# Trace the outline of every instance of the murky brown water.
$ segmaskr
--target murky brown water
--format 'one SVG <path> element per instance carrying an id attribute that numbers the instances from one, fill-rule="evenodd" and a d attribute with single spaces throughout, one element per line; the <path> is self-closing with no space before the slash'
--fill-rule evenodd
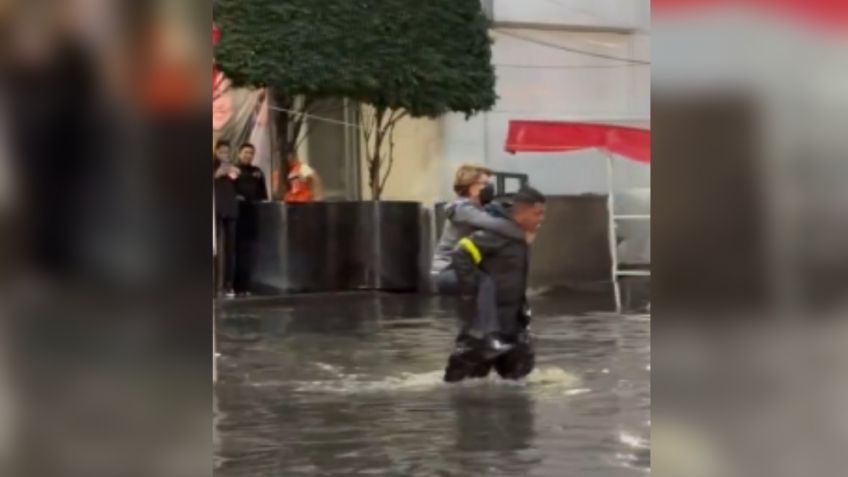
<path id="1" fill-rule="evenodd" d="M 538 368 L 525 383 L 509 383 L 493 378 L 452 386 L 441 383 L 442 370 L 453 339 L 455 324 L 450 302 L 414 296 L 352 296 L 338 295 L 299 300 L 294 304 L 231 307 L 218 312 L 219 381 L 215 394 L 215 475 L 220 476 L 481 476 L 644 476 L 650 468 L 650 321 L 647 316 L 561 315 L 557 311 L 567 308 L 561 298 L 535 299 Z"/>

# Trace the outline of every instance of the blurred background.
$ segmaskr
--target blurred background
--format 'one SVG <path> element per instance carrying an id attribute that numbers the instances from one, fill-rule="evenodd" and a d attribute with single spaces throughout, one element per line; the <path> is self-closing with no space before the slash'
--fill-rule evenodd
<path id="1" fill-rule="evenodd" d="M 207 248 L 198 248 L 197 243 L 208 243 L 211 189 L 207 163 L 191 161 L 191 157 L 208 157 L 208 143 L 211 47 L 207 36 L 212 12 L 209 2 L 19 1 L 0 1 L 0 226 L 2 230 L 0 305 L 3 330 L 0 417 L 2 439 L 0 466 L 4 475 L 189 475 L 197 471 L 209 475 L 209 414 L 198 407 L 198 397 L 208 411 L 211 343 L 208 292 L 211 267 Z M 202 442 L 192 437 L 191 429 L 201 430 Z"/>
<path id="2" fill-rule="evenodd" d="M 652 69 L 654 278 L 653 283 L 653 470 L 663 475 L 838 475 L 845 472 L 844 454 L 833 450 L 844 446 L 848 435 L 844 410 L 837 404 L 845 398 L 845 275 L 848 252 L 843 239 L 847 224 L 845 207 L 846 141 L 842 131 L 848 109 L 846 82 L 848 19 L 843 2 L 774 2 L 653 1 Z"/>

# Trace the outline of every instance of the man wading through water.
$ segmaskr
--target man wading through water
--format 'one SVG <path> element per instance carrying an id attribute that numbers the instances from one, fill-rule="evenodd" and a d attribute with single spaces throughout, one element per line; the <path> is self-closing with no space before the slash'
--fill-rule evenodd
<path id="1" fill-rule="evenodd" d="M 444 378 L 448 382 L 455 382 L 470 378 L 481 378 L 487 376 L 492 368 L 504 379 L 522 379 L 530 373 L 534 366 L 534 355 L 529 330 L 531 315 L 526 295 L 529 266 L 529 244 L 523 235 L 520 239 L 508 237 L 486 230 L 480 230 L 462 239 L 452 254 L 452 265 L 458 280 L 460 300 L 460 313 L 463 325 L 456 342 L 456 347 L 449 359 Z M 491 213 L 510 220 L 529 237 L 534 236 L 544 219 L 546 198 L 535 189 L 525 187 L 513 196 L 511 202 L 493 203 L 489 208 Z M 469 325 L 478 317 L 480 277 L 490 277 L 497 292 L 496 313 L 498 339 L 510 348 L 506 352 L 494 353 L 477 345 L 473 336 L 469 335 Z"/>
<path id="2" fill-rule="evenodd" d="M 456 172 L 453 187 L 458 198 L 446 206 L 445 211 L 446 218 L 443 231 L 433 257 L 431 275 L 433 289 L 438 293 L 444 295 L 456 295 L 460 292 L 457 275 L 451 262 L 453 253 L 460 240 L 479 230 L 486 230 L 516 240 L 525 240 L 525 234 L 516 223 L 507 217 L 494 216 L 485 210 L 484 206 L 493 199 L 494 189 L 490 183 L 492 172 L 486 168 L 471 164 L 460 166 Z M 468 338 L 468 344 L 486 350 L 490 355 L 507 351 L 512 347 L 500 341 L 496 307 L 497 291 L 493 280 L 484 273 L 479 273 L 478 278 L 476 315 L 464 324 Z"/>

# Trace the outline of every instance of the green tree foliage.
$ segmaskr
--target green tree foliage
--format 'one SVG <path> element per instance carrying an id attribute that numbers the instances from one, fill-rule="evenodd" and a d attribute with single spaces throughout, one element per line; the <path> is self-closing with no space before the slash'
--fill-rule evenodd
<path id="1" fill-rule="evenodd" d="M 295 104 L 294 98 L 305 97 L 304 107 L 323 97 L 344 97 L 367 106 L 361 111 L 365 136 L 372 198 L 378 199 L 390 169 L 392 159 L 391 134 L 400 119 L 407 116 L 435 118 L 450 112 L 459 112 L 469 116 L 491 108 L 496 100 L 488 27 L 479 0 L 219 0 L 214 16 L 223 33 L 215 54 L 219 67 L 238 85 L 269 86 L 277 98 Z"/>
<path id="2" fill-rule="evenodd" d="M 372 198 L 379 199 L 392 168 L 394 157 L 393 131 L 398 121 L 406 116 L 435 118 L 450 112 L 460 112 L 468 116 L 490 109 L 496 103 L 495 76 L 492 65 L 488 21 L 482 11 L 479 0 L 370 0 L 362 3 L 380 11 L 379 15 L 365 16 L 368 48 L 359 51 L 363 62 L 371 62 L 367 73 L 374 79 L 361 89 L 350 94 L 352 98 L 366 105 L 360 114 L 365 136 L 369 184 Z"/>

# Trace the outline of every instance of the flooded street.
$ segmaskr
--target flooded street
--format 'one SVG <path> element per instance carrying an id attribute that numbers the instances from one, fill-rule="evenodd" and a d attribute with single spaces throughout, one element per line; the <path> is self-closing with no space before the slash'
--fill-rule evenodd
<path id="1" fill-rule="evenodd" d="M 561 314 L 567 308 L 563 298 L 538 298 L 534 300 L 537 367 L 526 383 L 508 383 L 493 377 L 452 386 L 441 383 L 442 373 L 457 328 L 449 300 L 409 295 L 326 295 L 276 303 L 232 304 L 218 311 L 219 380 L 214 397 L 215 476 L 223 476 L 490 476 L 645 476 L 650 470 L 650 321 L 647 315 Z"/>

